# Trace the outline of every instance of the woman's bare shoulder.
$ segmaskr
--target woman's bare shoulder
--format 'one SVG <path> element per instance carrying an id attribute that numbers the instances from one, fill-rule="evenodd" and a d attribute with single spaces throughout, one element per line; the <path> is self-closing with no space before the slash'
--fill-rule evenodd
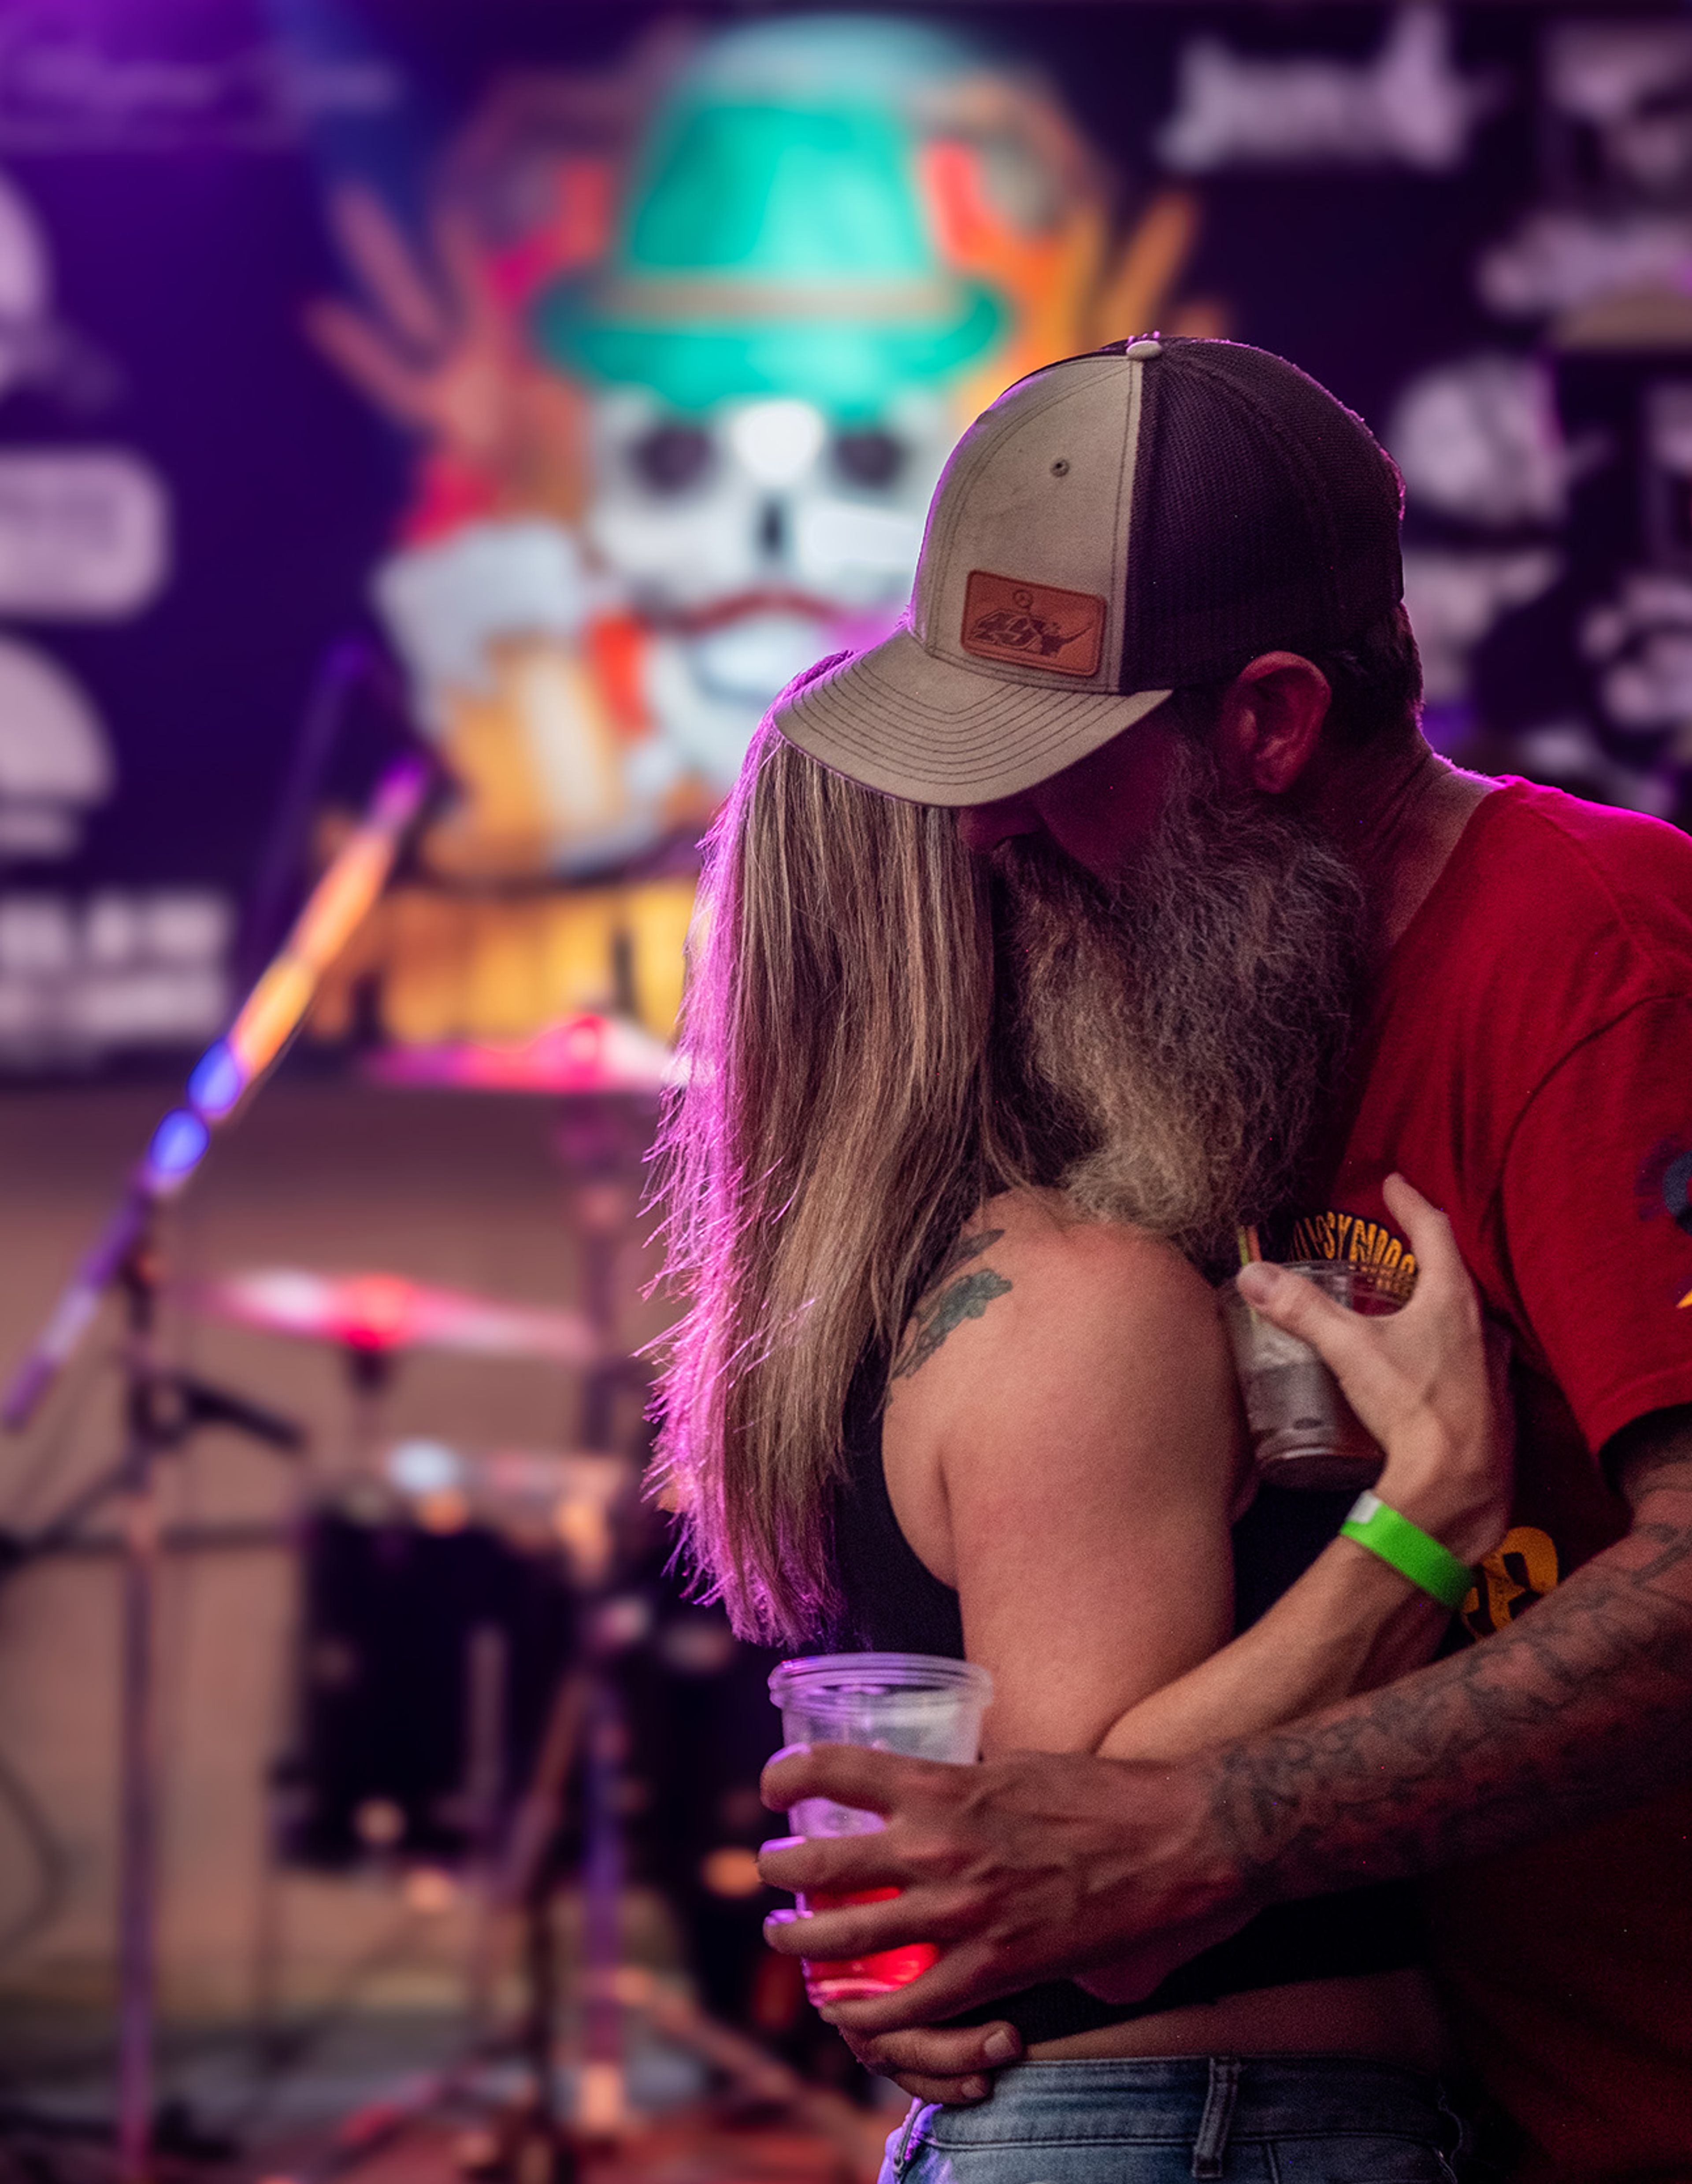
<path id="1" fill-rule="evenodd" d="M 1125 1288 L 1148 1296 L 1163 1295 L 1188 1305 L 1210 1295 L 1205 1279 L 1172 1243 L 1141 1227 L 1082 1215 L 1056 1190 L 1018 1190 L 988 1200 L 964 1234 L 994 1236 L 993 1256 L 1019 1267 L 1046 1292 L 1079 1290 L 1083 1295 L 1106 1295 L 1114 1309 Z"/>
<path id="2" fill-rule="evenodd" d="M 907 1539 L 935 1575 L 968 1592 L 1003 1541 L 1049 1540 L 1054 1502 L 1101 1540 L 1131 1514 L 1148 1540 L 1194 1512 L 1223 1524 L 1235 1457 L 1235 1396 L 1218 1311 L 1209 1285 L 1174 1247 L 1140 1229 L 1081 1219 L 1056 1195 L 1021 1193 L 991 1200 L 960 1234 L 941 1273 L 915 1307 L 893 1368 L 883 1435 L 884 1465 L 896 1513 Z M 1079 1553 L 1072 1540 L 1062 1550 L 1066 1568 Z"/>
<path id="3" fill-rule="evenodd" d="M 915 1307 L 892 1371 L 895 1382 L 913 1378 L 947 1347 L 942 1375 L 996 1376 L 1030 1346 L 1056 1346 L 1074 1361 L 1093 1353 L 1119 1369 L 1126 1332 L 1192 1331 L 1215 1320 L 1215 1305 L 1207 1283 L 1173 1245 L 1139 1228 L 1083 1217 L 1057 1192 L 1024 1190 L 995 1196 L 963 1229 Z"/>

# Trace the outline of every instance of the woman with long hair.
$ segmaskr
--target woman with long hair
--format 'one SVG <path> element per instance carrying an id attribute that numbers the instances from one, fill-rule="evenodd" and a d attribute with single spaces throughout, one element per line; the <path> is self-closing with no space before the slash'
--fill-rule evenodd
<path id="1" fill-rule="evenodd" d="M 1293 1719 L 1430 1658 L 1445 1624 L 1435 1607 L 1349 1541 L 1325 1542 L 1309 1497 L 1256 1496 L 1224 1334 L 1203 1265 L 1218 1249 L 1212 1186 L 1181 1192 L 1182 1147 L 1160 1145 L 1154 1097 L 1125 1132 L 1150 1154 L 1114 1145 L 1077 1043 L 1055 1064 L 1041 1045 L 1040 983 L 1074 975 L 1041 946 L 1025 900 L 1068 881 L 982 865 L 959 845 L 953 814 L 885 800 L 833 775 L 766 728 L 712 839 L 684 1022 L 689 1081 L 662 1145 L 670 1271 L 686 1301 L 664 1376 L 661 1466 L 694 1560 L 743 1635 L 801 1647 L 860 1646 L 967 1655 L 994 1676 L 986 1746 L 1170 1757 L 1222 1736 Z M 975 2108 L 920 2108 L 891 2143 L 885 2177 L 1066 2184 L 1209 2174 L 1222 2143 L 1261 2140 L 1279 2177 L 1443 2178 L 1455 2131 L 1436 2077 L 1450 2059 L 1406 1890 L 1393 1886 L 1269 1910 L 1130 2003 L 1062 1982 L 1008 1998 L 992 2011 L 1018 2026 L 1025 2056 Z M 1504 1532 L 1508 1469 L 1494 1430 L 1477 1312 L 1441 1216 L 1398 1181 L 1388 1196 L 1421 1262 L 1418 1289 L 1353 1396 L 1388 1451 L 1382 1497 L 1471 1561 Z"/>

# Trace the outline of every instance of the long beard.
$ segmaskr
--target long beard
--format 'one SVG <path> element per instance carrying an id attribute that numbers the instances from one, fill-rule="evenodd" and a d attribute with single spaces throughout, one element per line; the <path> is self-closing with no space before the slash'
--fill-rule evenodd
<path id="1" fill-rule="evenodd" d="M 1036 838 L 1016 838 L 993 852 L 1001 918 L 1001 1052 L 1008 1048 L 1007 1074 L 1040 1116 L 1030 1134 L 1061 1148 L 1059 1181 L 1081 1210 L 1164 1234 L 1207 1268 L 1227 1262 L 1236 1224 L 1257 1222 L 1290 1203 L 1322 1128 L 1331 1122 L 1360 1017 L 1374 924 L 1369 890 L 1339 850 L 1275 802 L 1229 797 L 1203 747 L 1181 742 L 1164 819 L 1122 883 L 1108 887 Z"/>

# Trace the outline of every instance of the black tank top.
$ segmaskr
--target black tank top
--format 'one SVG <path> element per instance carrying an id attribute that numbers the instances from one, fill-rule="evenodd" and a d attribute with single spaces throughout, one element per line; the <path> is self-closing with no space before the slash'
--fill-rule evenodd
<path id="1" fill-rule="evenodd" d="M 1410 1883 L 1388 1883 L 1269 1908 L 1226 1941 L 1192 1958 L 1137 2004 L 1103 2003 L 1069 1981 L 1049 1982 L 991 2003 L 953 2021 L 961 2023 L 1008 2018 L 1030 2045 L 1229 1995 L 1287 1983 L 1398 1970 L 1422 1961 L 1424 1950 L 1414 1890 Z M 964 1651 L 958 1595 L 926 1569 L 899 1529 L 886 1487 L 882 1457 L 881 1413 L 884 1368 L 866 1364 L 854 1383 L 846 1421 L 846 1479 L 833 1506 L 834 1558 L 843 1609 L 833 1629 L 819 1633 L 820 1642 L 834 1650 L 910 1651 L 961 1658 Z M 1233 1531 L 1237 1633 L 1256 1620 L 1334 1538 L 1354 1496 L 1264 1489 Z"/>

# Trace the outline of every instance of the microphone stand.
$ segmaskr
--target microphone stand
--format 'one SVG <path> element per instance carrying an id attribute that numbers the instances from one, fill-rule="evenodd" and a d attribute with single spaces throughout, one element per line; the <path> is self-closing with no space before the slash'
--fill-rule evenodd
<path id="1" fill-rule="evenodd" d="M 156 1624 L 160 1529 L 159 1458 L 183 1446 L 197 1425 L 215 1421 L 237 1425 L 288 1453 L 298 1452 L 305 1436 L 291 1421 L 274 1418 L 204 1384 L 161 1368 L 156 1341 L 160 1264 L 149 1223 L 142 1225 L 119 1274 L 126 1314 L 126 1447 L 103 1487 L 118 1492 L 124 1506 L 120 1632 L 117 2132 L 118 2174 L 122 2184 L 146 2184 L 150 2172 L 156 1999 L 158 1790 Z"/>
<path id="2" fill-rule="evenodd" d="M 0 1423 L 15 1432 L 26 1425 L 71 1357 L 109 1290 L 126 1297 L 126 1444 L 116 1462 L 32 1540 L 14 1544 L 9 1568 L 64 1542 L 92 1507 L 115 1492 L 124 1503 L 120 1730 L 119 2036 L 116 2128 L 119 2184 L 150 2184 L 156 2010 L 157 1736 L 155 1615 L 159 1542 L 159 1460 L 205 1422 L 230 1424 L 281 1446 L 298 1446 L 298 1429 L 242 1398 L 162 1367 L 155 1346 L 161 1276 L 157 1215 L 197 1171 L 214 1129 L 228 1121 L 274 1066 L 303 1020 L 322 976 L 378 896 L 427 803 L 436 777 L 427 762 L 409 755 L 391 765 L 379 779 L 366 816 L 318 880 L 277 956 L 255 983 L 226 1034 L 194 1067 L 185 1105 L 165 1115 L 107 1225 L 68 1285 L 0 1405 Z"/>

